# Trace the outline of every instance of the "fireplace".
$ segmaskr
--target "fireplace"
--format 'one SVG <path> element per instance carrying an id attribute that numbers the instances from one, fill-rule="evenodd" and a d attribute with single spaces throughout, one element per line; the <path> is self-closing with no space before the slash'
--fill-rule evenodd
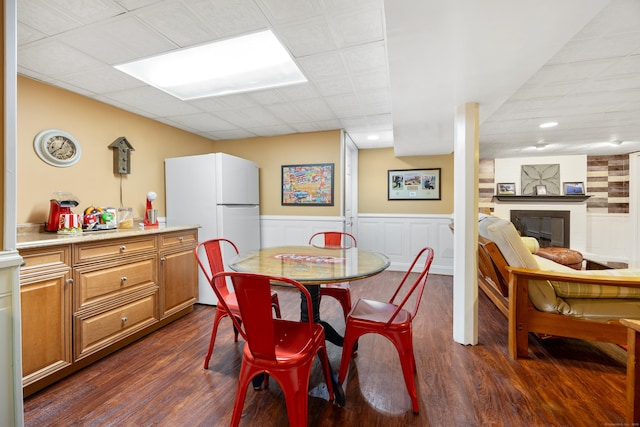
<path id="1" fill-rule="evenodd" d="M 522 236 L 534 237 L 538 240 L 540 247 L 561 247 L 570 248 L 570 223 L 571 211 L 541 210 L 510 210 L 510 217 L 511 221 Z"/>

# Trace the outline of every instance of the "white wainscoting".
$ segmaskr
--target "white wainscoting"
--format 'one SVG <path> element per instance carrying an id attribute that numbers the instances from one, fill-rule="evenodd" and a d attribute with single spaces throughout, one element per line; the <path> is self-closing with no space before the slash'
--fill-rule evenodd
<path id="1" fill-rule="evenodd" d="M 407 271 L 415 255 L 421 248 L 428 246 L 432 247 L 435 253 L 430 272 L 434 274 L 453 275 L 453 235 L 449 226 L 452 221 L 452 215 L 441 215 L 359 214 L 358 219 L 358 247 L 386 254 L 391 260 L 390 270 Z"/>
<path id="2" fill-rule="evenodd" d="M 432 246 L 436 252 L 430 271 L 435 274 L 453 275 L 453 236 L 449 226 L 452 220 L 452 215 L 440 215 L 360 214 L 358 218 L 358 232 L 356 236 L 359 248 L 380 252 L 388 256 L 391 261 L 390 270 L 406 271 L 418 250 L 425 246 Z M 314 233 L 320 231 L 343 229 L 343 217 L 261 216 L 261 247 L 288 245 L 306 245 L 310 236 Z"/>
<path id="3" fill-rule="evenodd" d="M 307 245 L 310 237 L 315 233 L 321 231 L 343 231 L 344 217 L 312 216 L 271 216 L 263 215 L 261 218 L 261 247 L 270 247 L 288 245 Z"/>
<path id="4" fill-rule="evenodd" d="M 624 262 L 628 263 L 632 245 L 638 243 L 629 238 L 630 222 L 630 218 L 629 214 L 587 213 L 587 228 L 586 232 L 587 240 L 587 249 L 583 255 L 586 258 L 600 259 L 610 261 Z"/>

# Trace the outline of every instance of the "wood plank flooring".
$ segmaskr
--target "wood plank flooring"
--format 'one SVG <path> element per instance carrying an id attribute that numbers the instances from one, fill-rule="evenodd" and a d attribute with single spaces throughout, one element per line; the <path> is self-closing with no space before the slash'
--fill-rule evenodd
<path id="1" fill-rule="evenodd" d="M 414 335 L 420 415 L 413 415 L 395 348 L 380 336 L 368 335 L 361 338 L 357 357 L 352 360 L 345 387 L 347 403 L 342 409 L 318 397 L 309 397 L 309 426 L 603 426 L 624 425 L 626 353 L 616 346 L 568 339 L 539 340 L 530 336 L 530 358 L 513 361 L 507 355 L 507 321 L 479 290 L 479 343 L 475 346 L 464 346 L 452 340 L 452 277 L 430 274 L 420 310 L 414 325 Z M 198 305 L 193 313 L 26 399 L 25 404 L 25 425 L 30 426 L 221 426 L 229 424 L 235 396 L 243 342 L 234 343 L 229 319 L 222 320 L 209 370 L 203 368 L 215 307 Z M 268 390 L 248 391 L 241 426 L 288 426 L 285 403 L 279 385 L 273 379 Z M 402 273 L 388 272 L 351 284 L 354 301 L 359 296 L 382 300 L 387 299 Z M 280 287 L 278 291 L 284 316 L 296 319 L 299 311 L 299 295 L 295 290 Z M 343 333 L 344 323 L 338 302 L 326 297 L 321 304 L 321 316 Z M 342 349 L 327 343 L 331 365 L 338 369 Z M 312 388 L 323 380 L 317 361 L 311 380 Z"/>

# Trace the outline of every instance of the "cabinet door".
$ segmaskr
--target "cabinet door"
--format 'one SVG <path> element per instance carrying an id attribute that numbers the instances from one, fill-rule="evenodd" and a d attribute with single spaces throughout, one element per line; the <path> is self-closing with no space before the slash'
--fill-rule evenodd
<path id="1" fill-rule="evenodd" d="M 22 279 L 20 291 L 21 299 L 22 347 L 23 386 L 28 385 L 59 370 L 68 366 L 72 363 L 71 304 L 71 289 L 70 270 L 46 274 L 33 279 Z"/>
<path id="2" fill-rule="evenodd" d="M 166 317 L 184 308 L 194 304 L 197 299 L 198 286 L 197 279 L 197 267 L 193 250 L 193 246 L 189 250 L 185 250 L 178 252 L 161 254 L 160 259 L 161 281 L 161 290 L 163 306 L 162 317 Z"/>

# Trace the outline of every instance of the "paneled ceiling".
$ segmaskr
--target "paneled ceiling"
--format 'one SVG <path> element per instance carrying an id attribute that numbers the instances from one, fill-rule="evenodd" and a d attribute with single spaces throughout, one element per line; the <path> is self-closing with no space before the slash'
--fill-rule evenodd
<path id="1" fill-rule="evenodd" d="M 18 0 L 18 73 L 214 140 L 227 140 L 344 128 L 360 149 L 394 146 L 397 156 L 440 154 L 453 152 L 453 119 L 456 106 L 466 102 L 479 102 L 481 157 L 507 157 L 562 154 L 613 154 L 640 151 L 640 0 L 543 0 L 537 1 L 489 0 L 217 0 Z M 283 43 L 308 79 L 308 83 L 248 93 L 182 101 L 112 68 L 115 64 L 264 29 L 269 27 Z M 555 128 L 540 130 L 538 124 L 552 120 L 560 123 Z M 367 137 L 377 133 L 375 142 Z"/>

